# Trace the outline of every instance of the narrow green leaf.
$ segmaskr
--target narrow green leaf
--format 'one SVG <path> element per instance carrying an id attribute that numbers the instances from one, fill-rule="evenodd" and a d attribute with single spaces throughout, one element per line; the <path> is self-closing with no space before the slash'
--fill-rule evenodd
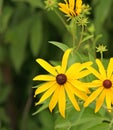
<path id="1" fill-rule="evenodd" d="M 22 65 L 26 55 L 25 56 L 26 52 L 27 39 L 28 37 L 29 27 L 32 19 L 26 19 L 26 20 L 19 24 L 15 26 L 8 30 L 8 32 L 6 34 L 6 42 L 10 43 L 11 47 L 10 48 L 10 53 L 11 59 L 15 68 L 17 72 L 19 72 L 21 65 Z"/>
<path id="2" fill-rule="evenodd" d="M 69 48 L 68 46 L 62 43 L 54 41 L 50 41 L 48 42 L 56 46 L 62 50 L 65 51 Z"/>
<path id="3" fill-rule="evenodd" d="M 84 38 L 83 39 L 81 42 L 82 43 L 94 37 L 94 35 L 89 35 Z"/>
<path id="4" fill-rule="evenodd" d="M 44 110 L 47 108 L 48 108 L 49 101 L 48 103 L 48 101 L 44 103 L 37 111 L 32 114 L 33 115 L 35 115 Z"/>
<path id="5" fill-rule="evenodd" d="M 5 6 L 7 7 L 3 7 L 5 8 L 3 9 L 1 14 L 0 15 L 0 31 L 1 33 L 6 30 L 6 29 L 8 25 L 8 23 L 13 11 L 11 7 Z"/>
<path id="6" fill-rule="evenodd" d="M 95 39 L 94 42 L 95 46 L 97 42 L 101 37 L 102 39 L 102 34 L 98 34 Z"/>
<path id="7" fill-rule="evenodd" d="M 41 48 L 42 44 L 43 33 L 42 26 L 43 26 L 42 23 L 42 19 L 41 15 L 36 15 L 33 20 L 33 22 L 31 30 L 30 41 L 31 41 L 30 45 L 33 55 L 36 56 L 39 52 Z"/>

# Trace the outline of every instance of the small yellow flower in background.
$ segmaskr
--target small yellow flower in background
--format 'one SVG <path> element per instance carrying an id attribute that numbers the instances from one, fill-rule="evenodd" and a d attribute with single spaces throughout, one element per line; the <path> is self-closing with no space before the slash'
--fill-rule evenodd
<path id="1" fill-rule="evenodd" d="M 75 4 L 75 0 L 63 0 L 65 1 L 65 5 L 64 3 L 60 3 L 58 4 L 60 8 L 59 9 L 69 17 L 73 17 L 77 16 L 81 13 L 82 9 L 82 0 L 76 0 L 76 2 Z"/>
<path id="2" fill-rule="evenodd" d="M 107 47 L 106 46 L 102 44 L 103 45 L 99 45 L 99 46 L 95 48 L 97 49 L 96 52 L 100 52 L 101 53 L 109 50 L 105 48 Z"/>
<path id="3" fill-rule="evenodd" d="M 44 102 L 47 98 L 52 97 L 50 98 L 49 107 L 50 111 L 52 112 L 52 111 L 58 103 L 58 107 L 61 115 L 65 118 L 66 100 L 66 94 L 77 111 L 80 111 L 80 108 L 78 104 L 76 98 L 75 100 L 75 95 L 83 100 L 86 100 L 87 96 L 86 93 L 89 92 L 88 88 L 81 82 L 78 80 L 81 78 L 88 75 L 90 72 L 84 68 L 92 64 L 92 62 L 88 62 L 81 64 L 82 63 L 78 63 L 72 64 L 67 70 L 67 64 L 69 55 L 71 51 L 71 49 L 67 49 L 63 55 L 61 67 L 60 65 L 55 67 L 52 66 L 44 60 L 42 59 L 38 59 L 36 60 L 44 69 L 50 73 L 51 74 L 45 75 L 40 75 L 36 76 L 33 80 L 43 81 L 47 81 L 46 82 L 36 89 L 35 93 L 34 97 L 35 96 L 43 92 L 45 92 L 44 93 L 40 99 L 36 104 L 37 105 L 38 105 Z"/>
<path id="4" fill-rule="evenodd" d="M 97 79 L 93 81 L 92 81 L 91 85 L 89 82 L 91 88 L 95 88 L 95 89 L 92 93 L 86 100 L 84 104 L 85 108 L 86 107 L 92 102 L 96 99 L 96 105 L 95 112 L 98 112 L 104 102 L 105 99 L 107 107 L 107 108 L 110 113 L 111 109 L 111 104 L 113 104 L 113 58 L 110 58 L 110 60 L 106 71 L 102 63 L 99 59 L 96 59 L 96 62 L 98 66 L 99 70 L 98 72 L 96 69 L 95 69 L 91 67 L 88 67 L 88 69 L 93 75 L 97 77 Z"/>

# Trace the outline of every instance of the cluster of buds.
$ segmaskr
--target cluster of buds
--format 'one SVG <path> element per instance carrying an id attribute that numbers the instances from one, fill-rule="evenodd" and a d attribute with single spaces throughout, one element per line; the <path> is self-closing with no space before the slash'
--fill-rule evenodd
<path id="1" fill-rule="evenodd" d="M 45 8 L 48 10 L 52 10 L 57 7 L 57 0 L 45 0 Z"/>

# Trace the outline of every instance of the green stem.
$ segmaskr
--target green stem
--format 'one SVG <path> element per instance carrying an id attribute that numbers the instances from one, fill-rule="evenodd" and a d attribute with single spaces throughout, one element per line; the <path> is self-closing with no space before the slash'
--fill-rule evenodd
<path id="1" fill-rule="evenodd" d="M 60 19 L 63 24 L 66 28 L 67 30 L 67 24 L 59 13 L 55 10 L 54 10 L 56 14 Z"/>
<path id="2" fill-rule="evenodd" d="M 81 43 L 83 36 L 84 30 L 84 26 L 82 24 L 82 27 L 80 39 L 78 43 L 78 45 L 75 50 L 76 52 L 78 50 L 81 44 Z"/>
<path id="3" fill-rule="evenodd" d="M 101 56 L 101 61 L 103 61 L 103 52 L 100 52 Z"/>
<path id="4" fill-rule="evenodd" d="M 76 34 L 72 33 L 72 42 L 73 50 L 75 47 L 75 35 Z"/>
<path id="5" fill-rule="evenodd" d="M 73 51 L 72 51 L 74 54 L 75 45 L 76 37 L 75 30 L 76 22 L 73 18 L 72 21 L 69 23 L 73 25 L 69 26 L 71 27 L 69 31 L 70 34 L 72 38 L 72 45 Z"/>

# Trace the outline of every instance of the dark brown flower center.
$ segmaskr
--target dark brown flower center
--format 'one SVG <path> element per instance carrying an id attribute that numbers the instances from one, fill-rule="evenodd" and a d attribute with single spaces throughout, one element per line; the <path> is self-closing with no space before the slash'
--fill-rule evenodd
<path id="1" fill-rule="evenodd" d="M 112 82 L 109 80 L 107 79 L 103 81 L 103 84 L 104 88 L 108 88 L 107 89 L 111 87 L 112 87 Z"/>
<path id="2" fill-rule="evenodd" d="M 56 78 L 57 83 L 61 85 L 63 85 L 65 82 L 66 84 L 67 78 L 65 74 L 58 74 Z"/>

